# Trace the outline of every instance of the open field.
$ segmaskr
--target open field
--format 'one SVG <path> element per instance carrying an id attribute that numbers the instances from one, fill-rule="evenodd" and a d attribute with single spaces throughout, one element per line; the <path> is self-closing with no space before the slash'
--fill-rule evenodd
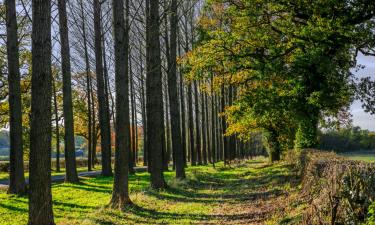
<path id="1" fill-rule="evenodd" d="M 111 224 L 265 224 L 280 224 L 280 218 L 284 216 L 286 207 L 290 207 L 288 201 L 298 188 L 295 176 L 290 166 L 283 164 L 268 165 L 265 159 L 259 159 L 225 168 L 221 162 L 214 168 L 210 166 L 201 166 L 187 169 L 188 181 L 180 182 L 173 179 L 173 172 L 166 172 L 165 176 L 169 185 L 168 189 L 158 192 L 149 189 L 149 175 L 145 172 L 131 176 L 130 183 L 131 198 L 134 204 L 128 207 L 122 212 L 115 210 L 109 209 L 105 206 L 110 201 L 113 179 L 102 177 L 83 179 L 80 184 L 53 184 L 53 190 L 54 212 L 57 224 L 84 224 L 88 225 Z M 27 224 L 27 197 L 8 196 L 3 190 L 0 194 L 0 224 Z"/>
<path id="2" fill-rule="evenodd" d="M 375 151 L 354 151 L 356 152 L 352 152 L 340 153 L 339 155 L 343 156 L 350 159 L 355 160 L 363 161 L 368 162 L 375 162 Z"/>
<path id="3" fill-rule="evenodd" d="M 0 181 L 9 179 L 9 173 L 7 172 L 0 172 Z M 52 176 L 59 175 L 65 175 L 65 168 L 61 168 L 60 172 L 56 172 L 55 170 L 52 170 L 51 174 Z M 78 173 L 82 172 L 86 172 L 87 171 L 87 167 L 78 167 L 77 170 Z M 91 170 L 95 171 L 99 171 L 101 170 L 101 166 L 100 165 L 96 165 L 96 167 Z M 29 174 L 28 172 L 25 172 L 25 177 L 28 178 Z"/>

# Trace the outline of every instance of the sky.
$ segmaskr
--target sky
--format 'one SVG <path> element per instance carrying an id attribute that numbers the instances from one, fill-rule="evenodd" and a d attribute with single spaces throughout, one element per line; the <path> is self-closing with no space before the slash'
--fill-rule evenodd
<path id="1" fill-rule="evenodd" d="M 351 112 L 353 116 L 353 125 L 358 126 L 359 126 L 364 129 L 369 129 L 367 130 L 375 131 L 375 115 L 371 115 L 368 113 L 364 112 L 359 101 L 355 101 L 352 105 L 351 108 Z M 369 76 L 375 79 L 375 57 L 359 55 L 357 59 L 358 60 L 358 64 L 365 66 L 365 68 L 360 70 L 360 71 L 355 72 L 356 76 L 359 78 L 363 77 L 367 77 Z"/>

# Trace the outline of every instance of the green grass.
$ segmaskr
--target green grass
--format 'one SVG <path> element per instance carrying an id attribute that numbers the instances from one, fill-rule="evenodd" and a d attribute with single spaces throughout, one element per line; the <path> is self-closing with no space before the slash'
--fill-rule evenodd
<path id="1" fill-rule="evenodd" d="M 179 181 L 174 179 L 174 172 L 166 172 L 165 177 L 169 185 L 167 189 L 157 192 L 149 188 L 149 175 L 145 172 L 132 175 L 130 179 L 130 186 L 131 198 L 134 205 L 127 207 L 122 211 L 107 208 L 111 196 L 113 179 L 102 177 L 83 179 L 81 184 L 68 184 L 64 183 L 52 185 L 55 221 L 59 224 L 96 225 L 103 224 L 186 224 L 209 223 L 214 224 L 232 222 L 239 224 L 247 224 L 254 220 L 254 205 L 258 200 L 265 201 L 276 199 L 284 192 L 292 189 L 291 182 L 293 178 L 290 166 L 283 164 L 268 165 L 263 158 L 236 165 L 231 168 L 225 167 L 220 162 L 215 169 L 209 166 L 188 167 L 187 172 L 187 180 Z M 27 224 L 27 197 L 8 196 L 4 191 L 0 191 L 0 224 Z M 264 221 L 272 217 L 275 212 L 267 212 L 257 216 Z"/>
<path id="2" fill-rule="evenodd" d="M 52 176 L 59 175 L 65 175 L 65 168 L 61 168 L 60 172 L 57 172 L 53 170 L 51 173 Z M 9 179 L 9 173 L 4 172 L 0 172 L 0 180 L 5 180 Z M 80 173 L 81 172 L 88 172 L 87 167 L 80 167 L 78 169 L 77 167 L 77 171 Z M 97 165 L 93 171 L 100 170 L 101 170 L 101 166 Z M 27 177 L 28 179 L 29 174 L 27 171 L 25 174 L 26 179 Z"/>
<path id="3" fill-rule="evenodd" d="M 353 160 L 369 162 L 375 162 L 375 152 L 362 151 L 358 151 L 356 152 L 352 152 L 342 153 L 338 154 L 349 159 Z"/>

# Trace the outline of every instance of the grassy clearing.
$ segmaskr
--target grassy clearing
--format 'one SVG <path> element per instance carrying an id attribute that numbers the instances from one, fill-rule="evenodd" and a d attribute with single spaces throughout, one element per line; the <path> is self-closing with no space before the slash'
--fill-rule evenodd
<path id="1" fill-rule="evenodd" d="M 52 176 L 61 175 L 65 175 L 65 168 L 61 168 L 60 172 L 56 172 L 55 170 L 52 170 L 51 174 Z M 7 172 L 0 172 L 0 180 L 5 180 L 9 179 L 9 173 Z M 87 167 L 78 167 L 77 170 L 79 173 L 82 172 L 88 172 Z M 96 167 L 91 170 L 94 171 L 101 170 L 101 166 L 97 165 Z M 25 172 L 25 177 L 28 178 L 29 174 L 29 172 Z"/>
<path id="2" fill-rule="evenodd" d="M 369 162 L 375 162 L 375 150 L 374 152 L 366 151 L 355 151 L 357 152 L 352 152 L 342 153 L 338 154 L 349 159 L 353 160 Z"/>
<path id="3" fill-rule="evenodd" d="M 53 190 L 54 212 L 57 224 L 82 224 L 86 225 L 113 224 L 238 224 L 263 223 L 278 224 L 279 218 L 283 216 L 289 197 L 298 187 L 295 181 L 295 174 L 291 172 L 291 167 L 285 164 L 268 165 L 265 159 L 258 159 L 235 165 L 231 168 L 225 167 L 220 163 L 214 168 L 210 166 L 188 167 L 187 172 L 188 179 L 184 182 L 173 180 L 174 172 L 168 172 L 164 173 L 170 188 L 157 192 L 149 189 L 149 175 L 144 172 L 131 176 L 130 187 L 132 200 L 134 205 L 128 207 L 122 212 L 105 207 L 111 196 L 113 178 L 100 177 L 83 179 L 81 184 L 53 184 Z M 5 192 L 0 192 L 0 224 L 26 224 L 27 218 L 27 197 L 8 196 Z"/>

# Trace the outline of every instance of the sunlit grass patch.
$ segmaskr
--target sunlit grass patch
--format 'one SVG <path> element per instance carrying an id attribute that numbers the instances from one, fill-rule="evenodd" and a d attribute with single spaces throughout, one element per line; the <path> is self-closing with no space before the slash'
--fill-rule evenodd
<path id="1" fill-rule="evenodd" d="M 226 166 L 222 163 L 217 163 L 215 169 L 212 165 L 204 166 L 190 167 L 186 169 L 187 180 L 175 180 L 173 171 L 165 172 L 165 177 L 169 187 L 163 190 L 156 191 L 149 188 L 149 174 L 145 172 L 135 174 L 130 176 L 130 192 L 133 205 L 125 207 L 124 211 L 114 210 L 107 207 L 111 197 L 113 178 L 109 177 L 83 178 L 79 184 L 70 184 L 64 183 L 54 184 L 52 189 L 53 197 L 55 220 L 58 224 L 96 225 L 103 224 L 193 224 L 209 222 L 214 223 L 221 221 L 242 221 L 242 217 L 234 215 L 244 209 L 242 204 L 248 205 L 257 202 L 274 198 L 282 194 L 281 190 L 287 187 L 290 173 L 290 166 L 283 164 L 268 164 L 265 159 L 258 159 L 254 161 L 243 162 Z M 26 197 L 9 196 L 3 190 L 0 194 L 0 224 L 26 224 L 27 220 L 28 201 Z M 220 211 L 224 208 L 227 212 Z M 249 211 L 248 216 L 253 212 Z M 289 189 L 293 188 L 289 185 Z"/>

